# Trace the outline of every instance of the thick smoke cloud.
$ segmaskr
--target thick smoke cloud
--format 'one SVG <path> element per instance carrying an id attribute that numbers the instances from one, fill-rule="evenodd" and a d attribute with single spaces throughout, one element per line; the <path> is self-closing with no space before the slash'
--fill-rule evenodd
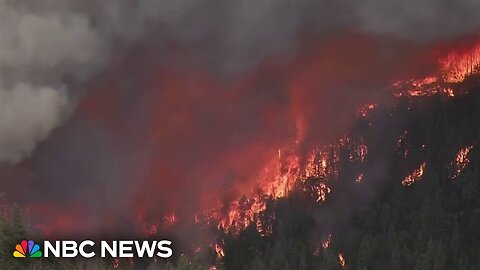
<path id="1" fill-rule="evenodd" d="M 198 50 L 188 57 L 208 62 L 223 72 L 232 72 L 250 66 L 266 56 L 294 49 L 306 28 L 321 32 L 331 28 L 360 28 L 356 30 L 377 34 L 421 41 L 455 38 L 462 35 L 474 33 L 480 25 L 480 20 L 477 15 L 480 8 L 478 1 L 459 1 L 451 2 L 428 0 L 411 2 L 399 1 L 321 1 L 317 3 L 310 1 L 235 1 L 227 3 L 219 1 L 94 1 L 28 1 L 4 1 L 0 2 L 1 22 L 1 39 L 0 44 L 2 104 L 23 111 L 32 106 L 37 107 L 34 117 L 26 122 L 21 113 L 4 113 L 1 119 L 0 160 L 4 161 L 17 162 L 29 155 L 37 142 L 45 139 L 51 131 L 65 119 L 75 104 L 81 82 L 85 82 L 105 60 L 118 40 L 138 40 L 152 34 L 152 29 L 156 29 L 162 36 L 188 46 L 198 46 Z M 29 95 L 24 102 L 10 99 L 19 95 Z M 20 93 L 8 93 L 26 88 L 31 89 Z M 35 99 L 35 95 L 40 95 L 49 101 Z M 22 133 L 20 139 L 12 140 L 18 132 Z M 39 107 L 48 103 L 50 108 L 43 110 Z"/>
<path id="2" fill-rule="evenodd" d="M 404 39 L 415 40 L 421 42 L 428 42 L 446 40 L 460 37 L 465 35 L 478 34 L 478 30 L 480 26 L 480 19 L 476 15 L 480 10 L 480 2 L 473 0 L 449 1 L 426 0 L 412 1 L 402 1 L 390 0 L 384 1 L 368 0 L 366 1 L 351 1 L 350 7 L 354 16 L 358 17 L 361 28 L 365 31 L 371 33 L 376 34 L 393 36 Z"/>
<path id="3" fill-rule="evenodd" d="M 65 93 L 61 89 L 57 90 L 47 87 L 41 87 L 34 89 L 31 85 L 24 83 L 20 83 L 10 90 L 0 90 L 1 111 L 0 118 L 1 127 L 0 136 L 0 160 L 9 160 L 15 162 L 19 161 L 33 151 L 37 141 L 47 137 L 53 127 L 55 127 L 60 121 L 60 115 L 67 105 L 67 99 Z"/>
<path id="4" fill-rule="evenodd" d="M 35 12 L 12 1 L 0 1 L 0 70 L 1 74 L 0 93 L 0 161 L 7 161 L 15 163 L 30 155 L 37 143 L 46 138 L 53 128 L 60 124 L 72 108 L 72 90 L 75 86 L 69 85 L 67 81 L 78 82 L 85 81 L 102 59 L 101 50 L 102 42 L 95 31 L 89 27 L 89 17 L 78 13 Z"/>

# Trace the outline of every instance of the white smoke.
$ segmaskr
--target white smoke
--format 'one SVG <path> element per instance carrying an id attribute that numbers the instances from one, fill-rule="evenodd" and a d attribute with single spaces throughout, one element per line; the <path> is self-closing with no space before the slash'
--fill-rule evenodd
<path id="1" fill-rule="evenodd" d="M 56 126 L 60 123 L 60 118 L 61 112 L 65 110 L 68 104 L 65 91 L 57 90 L 47 87 L 34 87 L 25 83 L 21 83 L 8 90 L 0 89 L 0 160 L 7 160 L 13 162 L 19 161 L 33 151 L 36 143 L 45 138 L 51 131 Z"/>
<path id="2" fill-rule="evenodd" d="M 1 73 L 0 82 L 0 160 L 15 163 L 20 161 L 32 152 L 36 144 L 46 138 L 55 127 L 59 125 L 73 105 L 67 94 L 70 90 L 64 82 L 69 76 L 71 81 L 83 82 L 104 59 L 100 53 L 102 49 L 102 41 L 90 26 L 87 17 L 76 13 L 39 13 L 30 11 L 22 7 L 14 7 L 9 5 L 7 1 L 0 1 L 0 69 Z"/>

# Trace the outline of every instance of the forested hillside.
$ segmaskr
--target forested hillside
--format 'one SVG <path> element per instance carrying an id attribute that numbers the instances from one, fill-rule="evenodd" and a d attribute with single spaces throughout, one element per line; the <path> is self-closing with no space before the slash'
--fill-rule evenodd
<path id="1" fill-rule="evenodd" d="M 275 214 L 272 237 L 260 238 L 255 230 L 245 231 L 236 239 L 227 240 L 225 261 L 226 269 L 393 269 L 439 270 L 446 269 L 480 269 L 480 196 L 480 158 L 477 146 L 480 138 L 480 91 L 476 91 L 476 80 L 472 78 L 462 86 L 470 92 L 464 96 L 451 99 L 439 96 L 402 99 L 390 109 L 378 110 L 358 124 L 353 133 L 363 137 L 369 147 L 367 159 L 360 168 L 349 163 L 347 156 L 341 157 L 344 162 L 340 168 L 338 181 L 331 183 L 331 195 L 322 206 L 318 206 L 306 197 L 301 186 L 296 195 L 272 204 Z M 414 182 L 407 184 L 402 180 L 416 170 L 418 174 Z M 355 181 L 355 175 L 362 171 L 362 182 Z M 462 149 L 467 149 L 468 154 L 456 157 Z"/>

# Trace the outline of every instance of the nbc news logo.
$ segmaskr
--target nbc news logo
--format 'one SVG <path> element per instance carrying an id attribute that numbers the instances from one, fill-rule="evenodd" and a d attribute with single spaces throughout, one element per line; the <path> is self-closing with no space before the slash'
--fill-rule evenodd
<path id="1" fill-rule="evenodd" d="M 42 254 L 41 247 L 32 240 L 23 240 L 16 245 L 12 255 L 16 258 L 39 258 L 43 257 L 68 258 L 75 258 L 79 256 L 85 258 L 93 258 L 99 253 L 102 258 L 108 257 L 116 258 L 153 257 L 168 258 L 172 256 L 173 252 L 170 246 L 172 242 L 168 240 L 152 241 L 139 241 L 133 240 L 111 241 L 100 241 L 99 250 L 95 250 L 95 242 L 91 240 L 86 240 L 79 243 L 72 240 L 55 241 L 52 243 L 49 241 L 44 241 L 43 245 L 44 249 Z"/>
<path id="2" fill-rule="evenodd" d="M 40 251 L 40 246 L 37 244 L 32 240 L 26 241 L 28 240 L 22 240 L 21 243 L 16 245 L 15 250 L 12 255 L 17 258 L 27 258 L 25 257 L 34 258 L 38 258 L 43 256 L 41 249 Z"/>

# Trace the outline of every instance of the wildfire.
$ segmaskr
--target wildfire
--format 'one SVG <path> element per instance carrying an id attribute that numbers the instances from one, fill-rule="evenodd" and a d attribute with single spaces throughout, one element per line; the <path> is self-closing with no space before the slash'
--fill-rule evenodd
<path id="1" fill-rule="evenodd" d="M 426 163 L 424 162 L 416 169 L 401 182 L 403 186 L 410 186 L 414 184 L 416 182 L 420 180 L 424 173 L 425 167 L 426 167 Z"/>
<path id="2" fill-rule="evenodd" d="M 478 44 L 469 51 L 465 52 L 453 52 L 449 53 L 446 57 L 441 58 L 439 61 L 442 67 L 442 75 L 445 81 L 451 83 L 455 83 L 463 81 L 466 77 L 472 74 L 480 72 L 480 44 Z"/>
<path id="3" fill-rule="evenodd" d="M 470 161 L 468 157 L 470 152 L 473 148 L 473 145 L 471 145 L 466 147 L 462 148 L 457 152 L 455 160 L 451 163 L 451 167 L 453 171 L 451 178 L 453 180 L 455 180 L 458 176 L 468 165 Z"/>
<path id="4" fill-rule="evenodd" d="M 338 166 L 340 159 L 340 147 L 346 147 L 349 152 L 349 160 L 352 162 L 356 161 L 363 162 L 368 154 L 368 148 L 364 141 L 361 137 L 355 140 L 344 134 L 336 143 L 314 149 L 307 155 L 306 162 L 302 164 L 300 155 L 296 151 L 294 146 L 278 150 L 277 153 L 271 160 L 258 177 L 258 184 L 253 194 L 242 196 L 235 200 L 231 201 L 227 207 L 229 213 L 219 220 L 216 227 L 226 232 L 231 232 L 235 235 L 246 228 L 251 224 L 255 226 L 260 235 L 264 236 L 272 234 L 272 229 L 271 222 L 264 222 L 264 218 L 260 218 L 262 213 L 267 209 L 266 204 L 267 200 L 273 200 L 285 197 L 294 189 L 297 183 L 305 183 L 309 180 L 308 184 L 303 185 L 303 191 L 314 197 L 317 203 L 322 203 L 326 201 L 331 190 L 328 184 L 328 179 L 334 179 L 338 177 Z M 270 220 L 275 218 L 271 215 Z M 199 220 L 197 216 L 195 220 Z"/>
<path id="5" fill-rule="evenodd" d="M 433 74 L 420 79 L 416 79 L 404 81 L 397 81 L 391 85 L 396 90 L 395 97 L 416 97 L 431 96 L 436 94 L 440 94 L 449 97 L 454 97 L 456 92 L 448 85 L 461 82 L 469 75 L 480 73 L 480 42 L 470 50 L 465 52 L 452 52 L 438 60 L 440 72 L 437 74 Z"/>
<path id="6" fill-rule="evenodd" d="M 319 204 L 325 202 L 332 190 L 329 186 L 329 181 L 338 178 L 340 158 L 346 148 L 349 162 L 364 162 L 368 155 L 368 148 L 363 138 L 356 138 L 345 134 L 338 140 L 328 145 L 315 147 L 309 150 L 306 154 L 297 149 L 303 135 L 290 145 L 277 149 L 259 172 L 254 177 L 255 187 L 249 192 L 240 194 L 229 201 L 221 204 L 215 208 L 198 213 L 193 218 L 195 224 L 206 223 L 216 225 L 217 229 L 236 236 L 249 226 L 254 226 L 261 236 L 268 236 L 272 234 L 272 225 L 275 218 L 274 214 L 267 215 L 267 202 L 286 197 L 299 186 Z M 395 90 L 395 97 L 422 97 L 436 95 L 455 97 L 455 83 L 460 81 L 472 74 L 480 72 L 480 43 L 470 53 L 453 53 L 439 60 L 441 73 L 420 78 L 395 82 L 392 86 Z M 452 164 L 454 173 L 452 179 L 456 178 L 469 162 L 468 156 L 473 146 L 461 148 Z M 422 179 L 427 163 L 423 162 L 410 174 L 401 181 L 402 186 L 410 186 Z M 408 141 L 408 134 L 406 130 L 398 139 L 396 149 L 403 157 L 407 157 L 412 147 Z M 358 116 L 364 118 L 373 110 L 377 108 L 377 103 L 363 105 L 358 111 Z M 219 259 L 224 258 L 224 243 L 216 243 L 210 245 Z M 331 234 L 313 250 L 316 257 L 322 248 L 329 248 L 331 241 Z M 175 214 L 171 213 L 163 217 L 163 223 L 168 226 L 177 222 Z M 146 226 L 149 235 L 157 233 L 157 225 Z M 345 269 L 345 258 L 341 251 L 338 255 L 340 266 Z M 356 184 L 362 182 L 364 178 L 364 173 L 359 173 L 355 179 Z"/>
<path id="7" fill-rule="evenodd" d="M 343 252 L 339 252 L 338 255 L 339 263 L 340 267 L 344 269 L 346 265 L 346 262 Z"/>

